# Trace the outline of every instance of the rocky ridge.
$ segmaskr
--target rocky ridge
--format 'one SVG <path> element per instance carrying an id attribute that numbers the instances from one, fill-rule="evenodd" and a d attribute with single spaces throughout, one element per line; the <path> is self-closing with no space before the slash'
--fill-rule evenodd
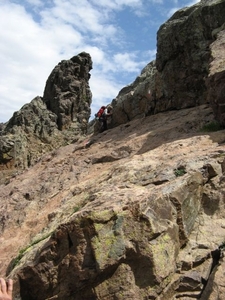
<path id="1" fill-rule="evenodd" d="M 179 10 L 165 23 L 160 27 L 157 36 L 157 53 L 156 60 L 149 63 L 133 83 L 123 88 L 112 102 L 114 109 L 114 117 L 111 126 L 114 127 L 140 117 L 174 109 L 181 109 L 209 103 L 212 107 L 217 121 L 224 127 L 224 71 L 225 67 L 224 36 L 224 0 L 202 0 L 193 6 Z M 36 162 L 41 155 L 53 149 L 70 143 L 77 139 L 87 131 L 90 114 L 91 94 L 88 81 L 90 77 L 89 73 L 92 68 L 92 61 L 90 55 L 86 53 L 81 53 L 68 60 L 61 61 L 54 69 L 47 80 L 43 97 L 37 97 L 15 114 L 6 125 L 1 126 L 0 149 L 0 165 L 3 176 L 0 177 L 0 182 L 4 182 L 6 175 L 12 175 Z M 34 143 L 38 145 L 33 147 Z"/>
<path id="2" fill-rule="evenodd" d="M 60 62 L 53 70 L 47 80 L 43 97 L 37 96 L 29 103 L 24 105 L 19 111 L 15 112 L 10 120 L 2 126 L 0 140 L 0 167 L 1 173 L 0 178 L 0 182 L 4 183 L 10 176 L 14 175 L 35 164 L 42 155 L 63 145 L 66 145 L 77 140 L 87 132 L 89 118 L 91 113 L 90 108 L 92 97 L 89 85 L 90 71 L 92 68 L 92 61 L 89 54 L 83 52 L 67 60 Z"/>
<path id="3" fill-rule="evenodd" d="M 91 101 L 76 94 L 79 87 L 91 97 L 87 84 L 91 63 L 89 55 L 81 55 L 85 67 L 72 69 L 73 64 L 70 60 L 63 71 L 59 63 L 47 82 L 43 98 L 37 97 L 16 114 L 2 129 L 3 137 L 1 141 L 2 169 L 15 167 L 15 159 L 20 162 L 20 170 L 1 184 L 1 219 L 0 270 L 15 280 L 14 299 L 50 299 L 169 299 L 223 299 L 224 291 L 223 278 L 224 260 L 223 255 L 225 234 L 224 211 L 224 177 L 225 163 L 224 130 L 212 132 L 212 127 L 224 124 L 223 102 L 224 62 L 224 15 L 225 1 L 213 0 L 204 0 L 190 8 L 183 9 L 174 14 L 158 31 L 158 49 L 156 61 L 149 63 L 134 82 L 120 91 L 118 97 L 112 101 L 114 112 L 112 128 L 103 134 L 85 135 L 87 114 L 81 112 Z M 41 124 L 47 124 L 50 132 L 46 132 L 38 123 L 34 127 L 32 120 L 47 113 Z M 15 148 L 15 135 L 18 139 L 18 150 L 7 156 L 11 151 L 5 151 L 7 143 Z M 31 156 L 25 151 L 34 142 L 38 151 Z M 73 132 L 79 132 L 71 145 Z M 32 113 L 25 117 L 26 110 Z"/>
<path id="4" fill-rule="evenodd" d="M 224 125 L 224 77 L 225 63 L 224 38 L 225 34 L 224 27 L 225 2 L 220 0 L 202 0 L 195 5 L 181 9 L 174 14 L 168 21 L 161 25 L 157 33 L 157 51 L 156 60 L 149 63 L 132 84 L 123 88 L 113 102 L 115 114 L 114 121 L 114 125 L 124 123 L 137 117 L 154 114 L 173 109 L 182 109 L 208 103 L 212 106 L 217 121 Z"/>

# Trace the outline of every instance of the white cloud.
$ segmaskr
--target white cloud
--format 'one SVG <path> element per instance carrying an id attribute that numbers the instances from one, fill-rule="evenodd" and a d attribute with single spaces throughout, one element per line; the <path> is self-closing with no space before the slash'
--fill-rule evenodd
<path id="1" fill-rule="evenodd" d="M 190 2 L 186 5 L 191 6 L 200 2 L 200 0 L 194 0 Z"/>
<path id="2" fill-rule="evenodd" d="M 152 3 L 155 4 L 163 4 L 164 0 L 152 0 Z"/>
<path id="3" fill-rule="evenodd" d="M 111 77 L 101 76 L 101 74 L 95 74 L 99 76 L 94 76 L 92 75 L 89 84 L 90 82 L 90 87 L 93 95 L 92 116 L 93 117 L 94 115 L 102 105 L 106 105 L 110 103 L 117 95 L 119 91 L 124 85 L 117 83 L 114 80 L 113 82 Z"/>
<path id="4" fill-rule="evenodd" d="M 112 10 L 113 9 L 120 10 L 125 6 L 127 6 L 133 8 L 141 7 L 142 5 L 142 0 L 110 0 L 112 1 L 106 0 L 92 0 L 92 2 L 96 5 L 107 8 Z"/>
<path id="5" fill-rule="evenodd" d="M 137 61 L 137 55 L 136 57 L 135 53 L 119 53 L 114 55 L 114 62 L 118 69 L 119 67 L 122 72 L 122 70 L 132 72 L 138 72 L 138 71 L 140 68 L 140 61 Z"/>
<path id="6" fill-rule="evenodd" d="M 170 9 L 167 14 L 167 17 L 171 17 L 176 11 L 182 8 L 185 6 L 179 5 L 179 6 L 177 5 L 177 6 Z M 201 1 L 197 0 L 193 0 L 189 2 L 185 5 L 186 6 L 185 7 L 189 7 Z M 179 4 L 177 0 L 174 0 L 174 4 L 178 4 Z"/>
<path id="7" fill-rule="evenodd" d="M 107 11 L 100 12 L 91 6 L 91 1 L 67 1 L 55 0 L 55 7 L 44 7 L 40 10 L 39 21 L 35 21 L 30 11 L 28 12 L 22 5 L 6 2 L 0 4 L 0 28 L 5 29 L 0 31 L 1 44 L 0 45 L 0 62 L 1 66 L 0 93 L 1 95 L 0 120 L 7 121 L 14 111 L 20 109 L 22 105 L 30 101 L 37 95 L 42 96 L 46 80 L 54 66 L 63 59 L 68 59 L 81 52 L 85 51 L 91 54 L 95 70 L 93 73 L 96 77 L 92 80 L 97 86 L 97 88 L 92 83 L 93 99 L 102 102 L 104 98 L 115 97 L 121 87 L 115 80 L 115 78 L 109 78 L 107 73 L 119 71 L 117 65 L 120 54 L 116 55 L 116 61 L 111 60 L 113 55 L 106 52 L 109 46 L 106 40 L 116 41 L 117 27 L 111 22 Z M 121 56 L 127 57 L 126 58 L 124 67 L 129 66 L 128 72 L 138 71 L 137 63 L 132 62 L 132 56 L 127 53 Z M 40 7 L 44 3 L 39 1 L 29 0 L 28 3 Z M 122 4 L 131 5 L 138 1 L 123 1 Z M 117 5 L 122 5 L 115 2 L 113 3 Z M 100 90 L 98 87 L 100 83 Z"/>

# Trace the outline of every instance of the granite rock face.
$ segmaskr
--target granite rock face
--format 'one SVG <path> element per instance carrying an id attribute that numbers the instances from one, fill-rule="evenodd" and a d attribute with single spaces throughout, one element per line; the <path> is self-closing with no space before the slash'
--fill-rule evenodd
<path id="1" fill-rule="evenodd" d="M 11 179 L 6 186 L 0 185 L 1 201 L 1 213 L 0 272 L 14 278 L 15 282 L 14 298 L 18 300 L 69 299 L 135 299 L 198 299 L 205 293 L 215 299 L 224 292 L 221 277 L 223 259 L 221 258 L 225 235 L 224 184 L 225 159 L 224 138 L 224 130 L 205 134 L 202 128 L 214 119 L 212 109 L 205 105 L 198 107 L 162 113 L 129 122 L 79 143 L 67 145 L 42 156 L 39 162 L 21 174 Z"/>
<path id="2" fill-rule="evenodd" d="M 125 87 L 121 90 L 116 98 L 112 101 L 113 111 L 114 111 L 113 116 L 113 121 L 112 126 L 116 126 L 127 122 L 131 120 L 136 118 L 140 118 L 150 113 L 154 113 L 154 108 L 152 95 L 155 88 L 155 75 L 157 71 L 155 61 L 148 64 L 141 72 L 140 76 L 137 77 L 133 83 Z"/>
<path id="3" fill-rule="evenodd" d="M 134 82 L 121 90 L 116 98 L 112 102 L 114 109 L 114 124 L 116 125 L 124 123 L 137 117 L 169 110 L 192 107 L 206 103 L 210 103 L 214 108 L 214 112 L 217 120 L 224 126 L 224 34 L 225 36 L 224 27 L 225 2 L 220 0 L 208 0 L 200 2 L 193 6 L 179 10 L 166 22 L 159 29 L 157 35 L 157 51 L 156 60 L 148 64 Z"/>
<path id="4" fill-rule="evenodd" d="M 54 69 L 47 80 L 43 98 L 44 103 L 46 103 L 48 109 L 57 115 L 57 125 L 60 130 L 67 128 L 71 125 L 71 122 L 77 122 L 85 133 L 87 129 L 87 125 L 91 112 L 90 108 L 92 97 L 88 82 L 90 77 L 90 71 L 92 68 L 92 61 L 90 55 L 84 52 L 83 52 L 78 55 L 73 57 L 69 60 L 60 62 Z"/>

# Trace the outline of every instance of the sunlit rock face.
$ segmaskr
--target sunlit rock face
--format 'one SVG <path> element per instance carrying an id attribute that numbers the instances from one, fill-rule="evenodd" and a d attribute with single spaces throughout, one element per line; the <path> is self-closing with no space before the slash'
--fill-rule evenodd
<path id="1" fill-rule="evenodd" d="M 166 112 L 134 120 L 97 135 L 87 137 L 82 141 L 67 145 L 42 156 L 38 162 L 23 173 L 9 180 L 8 185 L 0 185 L 1 201 L 1 239 L 0 250 L 1 254 L 0 267 L 1 275 L 6 273 L 15 280 L 15 298 L 20 299 L 119 299 L 141 299 L 149 297 L 153 299 L 198 298 L 204 293 L 218 297 L 223 291 L 220 263 L 225 234 L 224 185 L 225 156 L 224 143 L 224 130 L 206 133 L 201 130 L 215 119 L 212 110 L 207 104 L 192 108 Z M 210 290 L 216 284 L 217 289 Z"/>
<path id="2" fill-rule="evenodd" d="M 225 46 L 225 23 L 220 27 L 213 31 L 213 36 L 215 40 L 213 42 L 210 46 L 211 54 L 211 60 L 209 70 L 209 74 L 206 80 L 207 92 L 207 97 L 208 101 L 212 107 L 216 118 L 219 123 L 223 126 L 225 126 L 225 96 L 224 98 L 225 92 Z"/>

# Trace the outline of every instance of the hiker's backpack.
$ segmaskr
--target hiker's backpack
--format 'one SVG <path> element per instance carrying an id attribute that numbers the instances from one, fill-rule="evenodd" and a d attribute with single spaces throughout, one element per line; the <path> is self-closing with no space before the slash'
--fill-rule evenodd
<path id="1" fill-rule="evenodd" d="M 102 116 L 104 112 L 104 110 L 107 108 L 104 106 L 103 105 L 95 115 L 96 119 L 100 119 Z"/>

